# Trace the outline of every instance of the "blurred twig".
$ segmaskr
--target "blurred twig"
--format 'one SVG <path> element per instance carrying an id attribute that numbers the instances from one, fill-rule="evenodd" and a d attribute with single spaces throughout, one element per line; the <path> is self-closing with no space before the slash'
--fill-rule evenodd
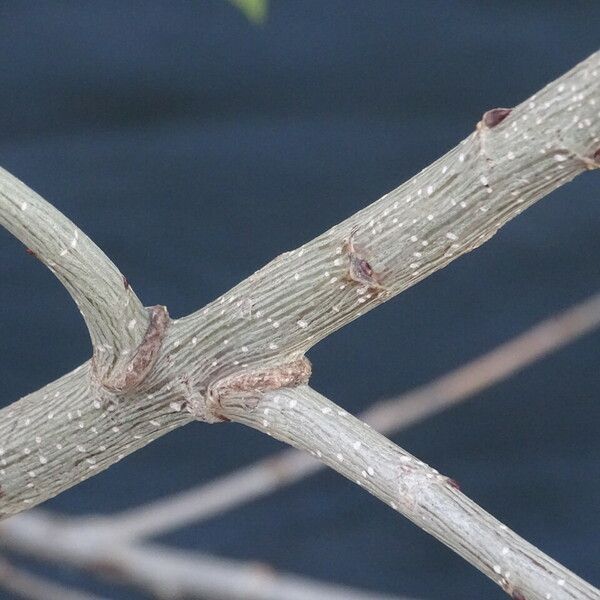
<path id="1" fill-rule="evenodd" d="M 6 590 L 25 600 L 106 600 L 98 595 L 76 591 L 25 571 L 14 566 L 3 558 L 0 558 L 0 586 Z"/>

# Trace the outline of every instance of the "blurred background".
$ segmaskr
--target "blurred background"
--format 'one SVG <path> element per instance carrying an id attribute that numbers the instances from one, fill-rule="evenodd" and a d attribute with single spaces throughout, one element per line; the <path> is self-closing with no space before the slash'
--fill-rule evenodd
<path id="1" fill-rule="evenodd" d="M 600 47 L 600 3 L 310 0 L 271 0 L 265 14 L 248 15 L 226 0 L 179 2 L 3 2 L 0 7 L 0 163 L 68 215 L 115 261 L 146 305 L 166 304 L 173 317 L 186 315 L 209 302 L 280 253 L 300 245 L 400 184 L 470 134 L 485 109 L 515 105 Z M 490 242 L 325 340 L 311 351 L 314 387 L 353 413 L 440 375 L 600 289 L 599 173 L 588 173 L 551 195 L 500 231 Z M 592 583 L 599 585 L 600 477 L 599 332 L 595 332 L 465 403 L 393 436 L 394 441 L 457 481 L 468 495 L 524 537 Z M 226 557 L 261 561 L 280 569 L 336 583 L 427 599 L 504 598 L 502 591 L 457 556 L 364 491 L 332 472 L 325 472 L 261 500 L 160 538 L 160 542 Z M 54 277 L 4 230 L 0 231 L 0 400 L 2 407 L 79 365 L 91 355 L 86 329 L 70 298 Z M 174 432 L 45 504 L 45 508 L 69 514 L 111 513 L 182 490 L 273 453 L 282 446 L 268 437 L 236 425 L 216 427 L 194 424 Z M 71 569 L 36 565 L 36 570 L 116 599 L 143 599 L 142 593 L 94 580 Z"/>

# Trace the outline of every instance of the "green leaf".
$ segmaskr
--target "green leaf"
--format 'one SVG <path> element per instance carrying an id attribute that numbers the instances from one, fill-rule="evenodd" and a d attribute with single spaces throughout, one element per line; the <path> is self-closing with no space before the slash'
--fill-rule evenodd
<path id="1" fill-rule="evenodd" d="M 268 0 L 229 0 L 231 3 L 244 13 L 248 20 L 257 25 L 263 24 L 266 19 L 268 11 Z"/>

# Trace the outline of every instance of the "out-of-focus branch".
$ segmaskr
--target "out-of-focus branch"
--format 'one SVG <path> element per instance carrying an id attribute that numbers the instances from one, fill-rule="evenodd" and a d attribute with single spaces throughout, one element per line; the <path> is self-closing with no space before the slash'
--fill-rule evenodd
<path id="1" fill-rule="evenodd" d="M 406 427 L 418 421 L 458 402 L 498 382 L 598 327 L 600 323 L 600 294 L 596 294 L 585 301 L 539 324 L 488 353 L 437 379 L 404 395 L 398 400 L 389 400 L 378 403 L 363 414 L 364 419 L 377 430 L 387 433 L 401 426 Z"/>
<path id="2" fill-rule="evenodd" d="M 187 598 L 207 598 L 221 600 L 409 600 L 395 596 L 391 596 L 323 583 L 294 575 L 279 573 L 267 565 L 215 558 L 198 553 L 180 551 L 157 545 L 129 545 L 118 541 L 107 543 L 106 539 L 88 535 L 69 520 L 37 510 L 18 515 L 0 524 L 0 546 L 8 550 L 83 569 L 104 577 L 141 588 L 157 597 L 171 600 Z"/>
<path id="3" fill-rule="evenodd" d="M 78 591 L 65 587 L 16 567 L 3 558 L 0 558 L 0 587 L 25 600 L 107 600 L 97 595 Z"/>
<path id="4" fill-rule="evenodd" d="M 383 434 L 392 434 L 462 401 L 483 389 L 490 386 L 594 329 L 600 325 L 600 293 L 542 322 L 489 352 L 425 385 L 396 398 L 380 401 L 358 417 Z M 110 516 L 86 518 L 87 526 L 100 528 L 106 536 L 128 540 L 159 535 L 167 531 L 213 516 L 270 493 L 325 468 L 324 464 L 305 453 L 289 449 L 217 479 L 178 494 Z"/>

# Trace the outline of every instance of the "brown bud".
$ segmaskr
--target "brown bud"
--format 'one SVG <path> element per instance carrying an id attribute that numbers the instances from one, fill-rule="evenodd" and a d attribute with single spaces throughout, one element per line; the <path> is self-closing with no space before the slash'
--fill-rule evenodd
<path id="1" fill-rule="evenodd" d="M 482 119 L 483 125 L 489 128 L 493 128 L 504 120 L 513 110 L 509 108 L 494 108 L 484 113 Z"/>

